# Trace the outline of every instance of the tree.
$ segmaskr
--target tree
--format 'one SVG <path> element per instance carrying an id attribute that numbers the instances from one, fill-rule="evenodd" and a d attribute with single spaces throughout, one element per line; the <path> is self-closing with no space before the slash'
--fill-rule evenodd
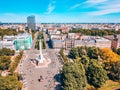
<path id="1" fill-rule="evenodd" d="M 15 89 L 21 90 L 22 87 L 22 83 L 19 82 L 16 77 L 12 76 L 10 76 L 4 77 L 0 76 L 0 90 L 17 90 Z"/>
<path id="2" fill-rule="evenodd" d="M 97 88 L 101 87 L 106 81 L 108 79 L 107 74 L 106 72 L 98 62 L 99 61 L 94 60 L 90 60 L 89 66 L 88 67 L 86 71 L 86 74 L 89 85 L 90 84 Z"/>
<path id="3" fill-rule="evenodd" d="M 13 50 L 11 50 L 7 48 L 3 48 L 1 49 L 0 50 L 0 56 L 7 55 L 7 56 L 11 56 L 15 54 L 15 51 Z"/>
<path id="4" fill-rule="evenodd" d="M 89 61 L 89 57 L 85 56 L 82 56 L 80 60 L 80 61 L 83 65 L 86 71 L 87 67 L 88 69 Z"/>
<path id="5" fill-rule="evenodd" d="M 87 49 L 87 53 L 90 59 L 98 59 L 99 53 L 100 49 L 99 51 L 99 48 L 94 47 L 90 47 Z"/>
<path id="6" fill-rule="evenodd" d="M 66 63 L 63 67 L 62 73 L 63 79 L 63 90 L 85 90 L 86 84 L 87 83 L 86 80 L 85 71 L 83 65 L 79 63 L 80 64 L 70 62 L 68 63 Z"/>
<path id="7" fill-rule="evenodd" d="M 70 51 L 68 56 L 73 59 L 75 59 L 79 56 L 77 48 L 72 48 Z"/>
<path id="8" fill-rule="evenodd" d="M 21 51 L 20 50 L 19 55 L 16 56 L 14 60 L 14 62 L 12 62 L 9 68 L 9 70 L 11 73 L 12 75 L 13 73 L 17 67 L 23 55 L 23 51 Z"/>
<path id="9" fill-rule="evenodd" d="M 104 61 L 102 62 L 109 63 L 110 63 L 118 61 L 120 58 L 120 56 L 113 52 L 111 52 L 113 51 L 108 48 L 104 48 L 102 49 L 101 50 L 100 55 L 102 60 Z"/>
<path id="10" fill-rule="evenodd" d="M 117 54 L 120 55 L 120 48 L 117 49 Z"/>
<path id="11" fill-rule="evenodd" d="M 42 42 L 42 48 L 45 49 L 46 48 L 46 44 L 44 40 Z"/>
<path id="12" fill-rule="evenodd" d="M 64 63 L 67 63 L 68 61 L 67 57 L 68 56 L 64 55 L 64 49 L 62 48 L 59 53 L 60 53 L 60 54 L 62 58 Z"/>
<path id="13" fill-rule="evenodd" d="M 66 79 L 64 81 L 64 86 L 63 90 L 74 90 L 77 86 L 76 80 L 75 79 L 72 75 L 71 73 L 68 73 L 64 74 L 64 75 Z"/>
<path id="14" fill-rule="evenodd" d="M 0 29 L 0 36 L 4 37 L 2 36 L 7 35 L 16 35 L 20 33 L 23 33 L 25 31 L 19 31 L 17 32 L 16 30 L 12 29 Z"/>
<path id="15" fill-rule="evenodd" d="M 74 28 L 68 32 L 75 33 L 83 33 L 85 35 L 100 36 L 104 36 L 109 35 L 120 34 L 120 33 L 119 29 L 118 31 L 112 30 L 95 30 L 81 29 L 77 29 Z"/>
<path id="16" fill-rule="evenodd" d="M 10 62 L 10 57 L 8 56 L 0 56 L 0 70 L 5 70 L 9 68 L 11 61 Z"/>
<path id="17" fill-rule="evenodd" d="M 87 56 L 86 47 L 77 47 L 79 56 L 80 57 L 84 55 Z"/>
<path id="18" fill-rule="evenodd" d="M 120 61 L 118 61 L 112 64 L 111 65 L 110 71 L 109 75 L 110 79 L 118 81 L 120 81 Z"/>

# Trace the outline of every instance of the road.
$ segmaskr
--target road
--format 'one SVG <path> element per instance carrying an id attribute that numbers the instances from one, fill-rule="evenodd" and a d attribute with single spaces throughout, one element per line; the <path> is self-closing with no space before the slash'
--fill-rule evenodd
<path id="1" fill-rule="evenodd" d="M 33 59 L 37 58 L 37 56 L 39 52 L 40 51 L 36 50 L 33 48 L 34 46 L 35 41 L 33 41 L 33 46 L 31 50 L 29 50 L 25 51 L 24 56 L 25 54 L 25 58 L 22 60 L 21 61 L 21 66 L 20 68 L 22 72 L 23 78 L 24 87 L 26 87 L 22 89 L 25 90 L 61 90 L 61 89 L 60 85 L 57 84 L 60 84 L 56 81 L 59 81 L 60 77 L 59 76 L 59 72 L 62 66 L 62 64 L 61 60 L 58 56 L 59 53 L 53 49 L 46 48 L 48 49 L 44 50 L 43 51 L 43 55 L 44 53 L 46 58 L 46 56 L 51 59 L 51 63 L 47 66 L 49 67 L 39 68 L 35 68 L 35 66 L 31 63 L 30 59 L 33 58 L 31 59 L 35 58 Z M 43 82 L 39 82 L 40 75 L 41 76 L 43 76 L 43 80 L 44 78 Z"/>
<path id="2" fill-rule="evenodd" d="M 38 33 L 40 32 L 36 32 L 34 36 L 34 39 L 32 45 L 32 49 L 31 47 L 32 51 L 35 47 L 36 42 L 38 37 Z"/>

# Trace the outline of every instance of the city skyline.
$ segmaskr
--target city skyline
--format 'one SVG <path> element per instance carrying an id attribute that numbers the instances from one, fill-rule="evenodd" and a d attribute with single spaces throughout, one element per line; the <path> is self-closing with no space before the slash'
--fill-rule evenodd
<path id="1" fill-rule="evenodd" d="M 33 1 L 34 0 L 22 0 L 19 2 L 15 0 L 11 0 L 11 2 L 6 1 L 8 0 L 3 0 L 1 1 L 0 12 L 0 21 L 3 22 L 10 22 L 15 23 L 13 22 L 21 23 L 21 22 L 25 23 L 27 22 L 26 17 L 32 15 L 34 15 L 36 18 L 37 23 L 74 23 L 120 23 L 120 1 L 118 0 L 111 1 L 111 0 L 74 0 L 75 1 L 69 0 L 60 1 L 58 0 L 40 0 L 42 1 L 37 0 Z"/>

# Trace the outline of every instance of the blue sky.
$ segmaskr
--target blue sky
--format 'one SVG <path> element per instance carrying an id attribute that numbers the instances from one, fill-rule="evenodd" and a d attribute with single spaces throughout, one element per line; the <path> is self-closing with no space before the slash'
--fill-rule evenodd
<path id="1" fill-rule="evenodd" d="M 43 22 L 47 23 L 48 22 L 60 22 L 58 23 L 70 22 L 77 23 L 75 22 L 84 23 L 105 23 L 120 23 L 120 0 L 0 0 L 0 21 L 3 22 L 26 22 L 26 17 L 30 15 L 34 15 L 36 16 L 36 20 L 38 23 Z"/>

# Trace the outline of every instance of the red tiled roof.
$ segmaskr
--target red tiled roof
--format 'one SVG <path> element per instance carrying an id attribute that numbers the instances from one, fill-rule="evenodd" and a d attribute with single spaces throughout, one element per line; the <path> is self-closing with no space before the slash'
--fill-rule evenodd
<path id="1" fill-rule="evenodd" d="M 57 30 L 54 28 L 48 28 L 48 30 Z"/>

